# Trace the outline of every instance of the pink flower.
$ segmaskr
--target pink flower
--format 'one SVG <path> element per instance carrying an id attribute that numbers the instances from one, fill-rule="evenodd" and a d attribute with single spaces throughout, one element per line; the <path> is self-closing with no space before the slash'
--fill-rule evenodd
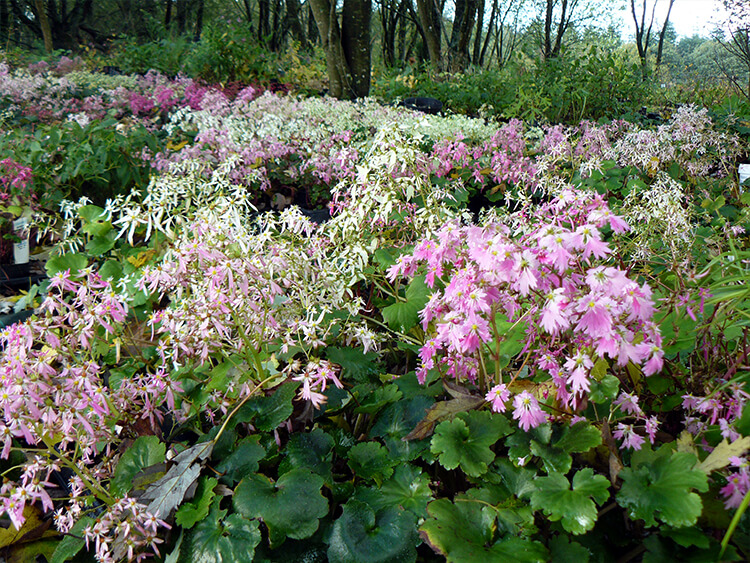
<path id="1" fill-rule="evenodd" d="M 519 427 L 527 432 L 530 428 L 534 428 L 546 422 L 547 416 L 541 408 L 537 400 L 529 391 L 524 391 L 514 397 L 514 411 L 512 417 L 518 421 Z"/>
<path id="2" fill-rule="evenodd" d="M 614 438 L 622 440 L 621 448 L 629 448 L 635 450 L 640 450 L 645 439 L 636 433 L 635 432 L 632 425 L 627 425 L 622 423 L 618 423 L 617 428 L 613 433 Z"/>
<path id="3" fill-rule="evenodd" d="M 506 412 L 505 402 L 510 398 L 510 392 L 505 384 L 498 384 L 489 390 L 485 397 L 485 400 L 491 403 L 492 412 Z"/>
<path id="4" fill-rule="evenodd" d="M 642 416 L 643 412 L 638 404 L 639 396 L 628 393 L 622 392 L 614 402 L 614 406 L 618 407 L 626 414 L 638 416 Z"/>

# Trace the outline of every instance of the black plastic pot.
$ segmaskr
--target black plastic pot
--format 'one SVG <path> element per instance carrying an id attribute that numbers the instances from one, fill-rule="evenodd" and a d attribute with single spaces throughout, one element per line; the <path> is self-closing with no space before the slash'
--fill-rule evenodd
<path id="1" fill-rule="evenodd" d="M 400 106 L 413 110 L 429 114 L 437 114 L 443 109 L 443 103 L 437 99 L 426 97 L 410 97 L 412 98 L 407 98 L 401 101 Z"/>

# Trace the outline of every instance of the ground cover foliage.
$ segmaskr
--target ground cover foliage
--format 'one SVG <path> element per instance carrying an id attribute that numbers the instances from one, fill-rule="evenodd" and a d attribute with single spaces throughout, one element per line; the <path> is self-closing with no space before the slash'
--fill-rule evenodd
<path id="1" fill-rule="evenodd" d="M 0 529 L 0 546 L 10 561 L 65 560 L 262 561 L 706 561 L 747 559 L 750 423 L 747 391 L 748 256 L 748 195 L 737 179 L 737 163 L 747 156 L 741 116 L 684 105 L 652 126 L 617 120 L 563 126 L 424 115 L 370 101 L 356 103 L 200 85 L 186 78 L 108 76 L 3 69 L 0 86 L 7 107 L 0 144 L 4 214 L 10 219 L 25 213 L 56 250 L 45 266 L 51 278 L 23 299 L 36 313 L 2 332 L 0 496 L 7 525 Z M 327 208 L 331 219 L 314 223 L 309 208 Z"/>

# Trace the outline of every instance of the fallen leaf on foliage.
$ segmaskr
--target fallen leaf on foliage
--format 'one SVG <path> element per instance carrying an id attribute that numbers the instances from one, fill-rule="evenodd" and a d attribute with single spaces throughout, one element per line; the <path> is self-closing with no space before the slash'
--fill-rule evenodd
<path id="1" fill-rule="evenodd" d="M 602 425 L 602 443 L 609 449 L 609 458 L 608 463 L 609 467 L 610 481 L 613 486 L 616 482 L 619 474 L 624 466 L 619 456 L 619 453 L 617 445 L 612 435 L 609 423 L 605 420 Z"/>
<path id="2" fill-rule="evenodd" d="M 31 505 L 26 505 L 23 512 L 25 520 L 20 529 L 17 530 L 12 523 L 8 528 L 0 528 L 0 549 L 22 541 L 27 541 L 42 537 L 50 527 L 51 521 L 43 522 L 40 517 L 39 509 Z M 56 536 L 56 531 L 52 533 Z"/>
<path id="3" fill-rule="evenodd" d="M 140 498 L 140 502 L 145 503 L 151 500 L 146 509 L 157 518 L 162 519 L 168 516 L 170 512 L 180 504 L 190 488 L 194 485 L 200 474 L 202 466 L 200 462 L 206 460 L 210 455 L 214 445 L 214 441 L 194 445 L 179 454 L 172 460 L 174 464 L 162 478 L 151 484 Z"/>
<path id="4" fill-rule="evenodd" d="M 698 457 L 698 452 L 694 442 L 693 436 L 687 430 L 683 430 L 676 441 L 676 445 L 677 451 L 682 452 L 691 453 Z"/>
<path id="5" fill-rule="evenodd" d="M 730 444 L 727 439 L 723 440 L 703 461 L 695 467 L 707 473 L 726 467 L 729 463 L 729 457 L 738 457 L 745 453 L 750 447 L 750 437 L 744 437 L 736 440 Z"/>
<path id="6" fill-rule="evenodd" d="M 468 396 L 463 397 L 436 403 L 428 409 L 425 416 L 409 434 L 403 438 L 403 441 L 418 440 L 429 437 L 432 433 L 437 423 L 450 418 L 459 413 L 476 409 L 485 402 L 484 397 Z"/>

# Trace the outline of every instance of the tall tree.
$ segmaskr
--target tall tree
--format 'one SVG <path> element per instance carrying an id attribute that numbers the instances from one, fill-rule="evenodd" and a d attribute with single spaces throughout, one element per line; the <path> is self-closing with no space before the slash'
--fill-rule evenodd
<path id="1" fill-rule="evenodd" d="M 455 14 L 449 43 L 447 69 L 453 72 L 458 72 L 464 70 L 468 65 L 470 61 L 469 54 L 469 45 L 474 25 L 478 4 L 477 0 L 455 0 Z"/>
<path id="2" fill-rule="evenodd" d="M 541 31 L 540 44 L 542 57 L 546 60 L 560 56 L 564 38 L 569 30 L 591 21 L 601 21 L 612 15 L 615 8 L 622 3 L 618 0 L 535 0 L 541 23 Z"/>
<path id="3" fill-rule="evenodd" d="M 329 83 L 329 91 L 332 96 L 341 99 L 349 99 L 365 97 L 369 94 L 370 82 L 370 42 L 371 0 L 344 0 L 340 23 L 335 0 L 309 0 L 321 39 L 321 43 L 326 55 L 326 64 Z"/>
<path id="4" fill-rule="evenodd" d="M 720 31 L 715 34 L 715 38 L 724 50 L 730 54 L 745 71 L 746 84 L 742 85 L 740 76 L 728 70 L 724 65 L 720 65 L 721 70 L 740 92 L 750 100 L 750 3 L 745 0 L 722 0 L 726 15 L 720 26 Z"/>
<path id="5" fill-rule="evenodd" d="M 661 0 L 653 0 L 649 8 L 649 0 L 630 0 L 631 13 L 635 26 L 635 31 L 636 45 L 638 52 L 643 80 L 646 80 L 648 73 L 648 51 L 651 44 L 651 36 L 653 27 L 656 20 L 656 8 Z M 667 0 L 668 4 L 667 13 L 659 33 L 656 64 L 657 69 L 661 64 L 663 51 L 663 47 L 671 13 L 675 0 Z"/>
<path id="6" fill-rule="evenodd" d="M 437 0 L 416 0 L 422 36 L 426 45 L 433 68 L 439 69 L 442 65 L 441 41 L 442 31 L 442 7 L 438 4 Z"/>
<path id="7" fill-rule="evenodd" d="M 52 49 L 62 49 L 75 50 L 81 41 L 81 30 L 96 40 L 100 39 L 96 30 L 86 25 L 93 15 L 93 0 L 75 0 L 71 2 L 64 0 L 10 0 L 11 12 L 15 20 L 25 27 L 31 34 L 45 42 L 45 48 L 49 48 L 48 37 L 52 39 Z"/>

